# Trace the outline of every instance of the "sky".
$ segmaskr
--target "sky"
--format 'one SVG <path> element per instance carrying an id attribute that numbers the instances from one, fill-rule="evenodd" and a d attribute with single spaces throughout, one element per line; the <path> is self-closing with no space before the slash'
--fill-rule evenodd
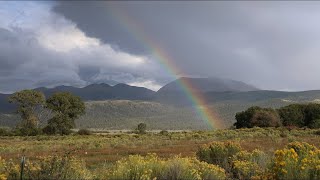
<path id="1" fill-rule="evenodd" d="M 43 86 L 50 87 L 61 85 L 68 85 L 81 87 L 94 83 L 107 83 L 118 82 L 157 90 L 162 86 L 180 76 L 201 77 L 214 77 L 231 79 L 245 82 L 261 89 L 295 91 L 320 89 L 320 2 L 281 2 L 233 1 L 223 2 L 219 1 L 187 2 L 178 1 L 174 2 L 154 1 L 150 2 L 142 1 L 138 2 L 128 1 L 121 2 L 101 1 L 82 2 L 72 1 L 61 2 L 49 1 L 0 1 L 0 93 L 10 93 L 18 90 Z M 163 65 L 163 59 L 154 55 L 159 49 L 166 54 L 170 63 L 169 67 Z"/>

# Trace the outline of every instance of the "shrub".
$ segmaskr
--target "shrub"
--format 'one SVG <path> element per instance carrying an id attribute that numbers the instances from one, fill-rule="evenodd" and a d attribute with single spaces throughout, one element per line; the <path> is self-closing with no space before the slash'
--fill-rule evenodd
<path id="1" fill-rule="evenodd" d="M 232 157 L 232 172 L 233 178 L 240 179 L 251 179 L 254 177 L 260 176 L 264 174 L 267 166 L 268 160 L 268 156 L 263 152 L 259 150 L 255 150 L 251 152 L 252 153 L 245 151 L 241 151 Z"/>
<path id="2" fill-rule="evenodd" d="M 162 135 L 166 135 L 165 136 L 169 134 L 170 133 L 166 130 L 164 130 L 160 131 L 161 136 Z"/>
<path id="3" fill-rule="evenodd" d="M 239 152 L 241 151 L 241 148 L 239 144 L 231 142 L 213 142 L 213 143 L 200 147 L 196 154 L 199 160 L 204 161 L 208 163 L 218 165 L 228 171 L 231 171 L 231 158 Z"/>
<path id="4" fill-rule="evenodd" d="M 274 153 L 274 157 L 271 170 L 274 175 L 274 178 L 279 179 L 320 179 L 320 150 L 313 146 L 306 143 L 301 143 L 295 142 L 289 144 L 285 149 L 278 150 Z"/>
<path id="5" fill-rule="evenodd" d="M 139 134 L 145 134 L 146 132 L 147 125 L 145 123 L 142 123 L 138 124 L 137 130 Z"/>
<path id="6" fill-rule="evenodd" d="M 62 156 L 48 156 L 46 157 L 37 157 L 37 159 L 30 160 L 26 160 L 25 164 L 24 171 L 23 179 L 92 179 L 90 172 L 86 168 L 83 160 L 70 156 L 72 157 Z M 6 162 L 0 158 L 0 179 L 20 179 L 20 163 L 13 163 L 12 161 Z"/>
<path id="7" fill-rule="evenodd" d="M 15 128 L 12 132 L 14 135 L 23 136 L 34 136 L 42 134 L 42 130 L 40 128 L 32 127 L 19 127 Z"/>
<path id="8" fill-rule="evenodd" d="M 82 135 L 91 135 L 92 133 L 90 130 L 86 129 L 80 129 L 77 133 L 77 134 Z"/>
<path id="9" fill-rule="evenodd" d="M 104 178 L 115 179 L 225 179 L 226 177 L 225 173 L 223 169 L 217 166 L 198 161 L 197 159 L 191 158 L 182 158 L 178 156 L 165 160 L 160 158 L 154 154 L 149 154 L 145 157 L 138 155 L 132 155 L 127 158 L 122 159 L 116 162 L 115 166 L 106 174 Z"/>
<path id="10" fill-rule="evenodd" d="M 6 136 L 11 135 L 10 129 L 9 128 L 1 127 L 0 128 L 0 136 Z"/>

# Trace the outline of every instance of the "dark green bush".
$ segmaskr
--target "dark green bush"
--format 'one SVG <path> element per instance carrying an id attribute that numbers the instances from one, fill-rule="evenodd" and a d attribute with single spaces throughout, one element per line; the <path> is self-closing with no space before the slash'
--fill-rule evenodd
<path id="1" fill-rule="evenodd" d="M 159 132 L 161 133 L 159 134 L 164 135 L 168 135 L 170 133 L 166 130 L 163 130 Z"/>
<path id="2" fill-rule="evenodd" d="M 139 124 L 138 125 L 138 126 L 136 130 L 137 130 L 139 134 L 145 134 L 146 133 L 146 129 L 147 127 L 145 123 L 141 123 Z"/>
<path id="3" fill-rule="evenodd" d="M 82 135 L 91 135 L 92 133 L 90 130 L 86 129 L 80 129 L 77 133 L 77 134 Z"/>

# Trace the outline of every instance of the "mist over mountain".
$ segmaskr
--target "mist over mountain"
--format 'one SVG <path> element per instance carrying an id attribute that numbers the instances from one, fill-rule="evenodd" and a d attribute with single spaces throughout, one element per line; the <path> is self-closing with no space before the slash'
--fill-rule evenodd
<path id="1" fill-rule="evenodd" d="M 251 85 L 249 85 L 243 82 L 228 79 L 216 78 L 198 78 L 183 77 L 171 82 L 164 86 L 157 92 L 158 94 L 170 92 L 174 92 L 181 91 L 181 82 L 186 82 L 192 86 L 196 91 L 205 92 L 225 92 L 229 91 L 236 92 L 255 91 L 259 89 Z"/>

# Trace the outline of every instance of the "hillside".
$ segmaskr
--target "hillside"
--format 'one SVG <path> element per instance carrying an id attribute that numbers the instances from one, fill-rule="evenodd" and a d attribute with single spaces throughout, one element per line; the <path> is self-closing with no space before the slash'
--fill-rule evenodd
<path id="1" fill-rule="evenodd" d="M 198 78 L 182 77 L 178 79 L 169 83 L 161 88 L 157 93 L 160 94 L 168 93 L 173 92 L 180 92 L 181 90 L 181 82 L 186 82 L 191 86 L 197 91 L 202 92 L 226 92 L 230 91 L 234 92 L 253 91 L 259 90 L 259 89 L 251 85 L 249 85 L 240 81 L 230 80 L 231 79 L 211 78 Z"/>
<path id="2" fill-rule="evenodd" d="M 44 93 L 47 98 L 56 92 L 69 92 L 82 98 L 82 100 L 87 101 L 92 100 L 90 101 L 99 100 L 113 100 L 117 99 L 128 100 L 148 100 L 153 96 L 155 92 L 146 88 L 127 85 L 122 83 L 112 86 L 105 84 L 93 84 L 82 88 L 78 88 L 70 86 L 60 86 L 53 88 L 48 88 L 42 87 L 34 89 Z M 9 103 L 7 99 L 11 95 L 7 94 L 0 94 L 0 113 L 11 113 L 15 110 L 15 106 Z"/>
<path id="3" fill-rule="evenodd" d="M 86 101 L 86 114 L 76 121 L 77 127 L 82 128 L 124 129 L 134 129 L 138 123 L 145 122 L 150 129 L 206 129 L 207 125 L 201 119 L 192 106 L 193 105 L 187 97 L 184 92 L 172 90 L 176 83 L 170 83 L 157 92 L 154 92 L 145 88 L 136 87 L 123 84 L 112 86 L 105 84 L 93 84 L 83 88 L 78 88 L 67 86 L 61 86 L 54 88 L 37 88 L 37 90 L 44 92 L 46 96 L 50 96 L 52 93 L 60 91 L 67 91 L 79 96 Z M 238 91 L 225 91 L 221 92 L 213 91 L 209 91 L 209 87 L 203 87 L 202 95 L 206 100 L 207 106 L 217 113 L 219 117 L 227 127 L 231 126 L 235 121 L 234 117 L 237 112 L 242 111 L 251 106 L 271 107 L 276 108 L 293 103 L 320 102 L 320 91 L 287 92 L 279 91 L 266 91 L 262 90 L 246 91 L 242 88 Z M 19 116 L 11 114 L 15 109 L 14 105 L 7 103 L 8 95 L 3 95 L 0 95 L 0 126 L 7 126 L 14 127 L 19 121 Z M 204 86 L 205 79 L 197 85 Z"/>

